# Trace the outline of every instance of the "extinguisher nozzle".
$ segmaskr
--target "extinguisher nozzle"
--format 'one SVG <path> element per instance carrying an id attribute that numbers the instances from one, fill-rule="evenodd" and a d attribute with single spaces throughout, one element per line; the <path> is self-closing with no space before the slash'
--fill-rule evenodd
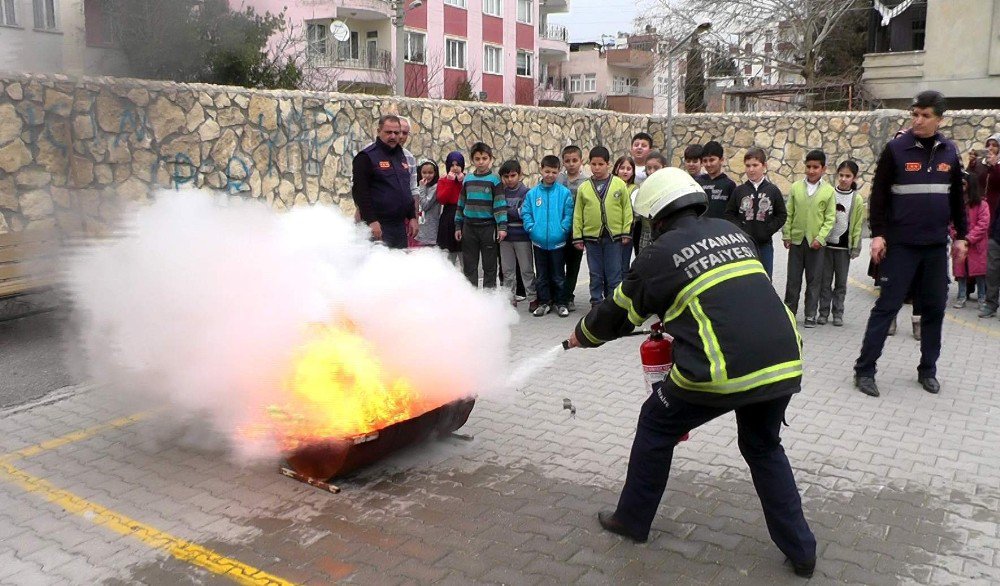
<path id="1" fill-rule="evenodd" d="M 562 342 L 562 346 L 563 350 L 567 350 L 567 352 L 570 348 L 570 341 L 571 340 L 567 339 Z"/>

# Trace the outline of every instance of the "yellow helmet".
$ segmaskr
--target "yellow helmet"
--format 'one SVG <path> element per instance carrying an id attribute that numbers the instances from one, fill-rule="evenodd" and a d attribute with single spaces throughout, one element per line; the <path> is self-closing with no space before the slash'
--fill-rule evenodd
<path id="1" fill-rule="evenodd" d="M 669 167 L 657 171 L 645 179 L 641 185 L 633 207 L 634 213 L 649 220 L 654 220 L 659 217 L 668 215 L 688 207 L 698 206 L 698 216 L 704 213 L 708 205 L 708 198 L 702 186 L 687 172 L 679 168 Z"/>

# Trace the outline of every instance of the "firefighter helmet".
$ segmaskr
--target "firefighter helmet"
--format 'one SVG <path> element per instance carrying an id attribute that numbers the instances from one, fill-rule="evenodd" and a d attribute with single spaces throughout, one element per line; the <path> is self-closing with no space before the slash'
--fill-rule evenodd
<path id="1" fill-rule="evenodd" d="M 635 199 L 634 212 L 641 217 L 650 220 L 654 220 L 674 213 L 682 209 L 690 207 L 697 207 L 699 216 L 707 210 L 708 199 L 704 190 L 690 174 L 680 168 L 668 167 L 657 171 L 644 180 Z"/>

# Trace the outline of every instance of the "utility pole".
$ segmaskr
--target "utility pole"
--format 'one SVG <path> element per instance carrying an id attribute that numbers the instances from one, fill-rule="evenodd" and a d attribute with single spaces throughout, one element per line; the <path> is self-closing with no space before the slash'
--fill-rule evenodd
<path id="1" fill-rule="evenodd" d="M 394 13 L 390 23 L 394 26 L 395 38 L 392 63 L 395 69 L 394 95 L 405 98 L 405 43 L 406 39 L 404 27 L 405 23 L 405 13 L 422 5 L 422 0 L 413 0 L 407 8 L 404 0 L 391 0 L 390 5 Z"/>

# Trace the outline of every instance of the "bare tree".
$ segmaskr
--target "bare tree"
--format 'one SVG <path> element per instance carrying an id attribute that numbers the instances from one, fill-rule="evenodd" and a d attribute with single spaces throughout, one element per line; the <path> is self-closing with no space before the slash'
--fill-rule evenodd
<path id="1" fill-rule="evenodd" d="M 706 34 L 717 42 L 738 48 L 741 60 L 772 66 L 780 70 L 801 76 L 806 87 L 813 85 L 818 75 L 821 50 L 838 23 L 857 4 L 853 0 L 659 0 L 660 11 L 652 11 L 662 15 L 647 20 L 669 39 L 682 38 L 686 33 L 705 20 L 712 21 L 712 29 Z"/>

